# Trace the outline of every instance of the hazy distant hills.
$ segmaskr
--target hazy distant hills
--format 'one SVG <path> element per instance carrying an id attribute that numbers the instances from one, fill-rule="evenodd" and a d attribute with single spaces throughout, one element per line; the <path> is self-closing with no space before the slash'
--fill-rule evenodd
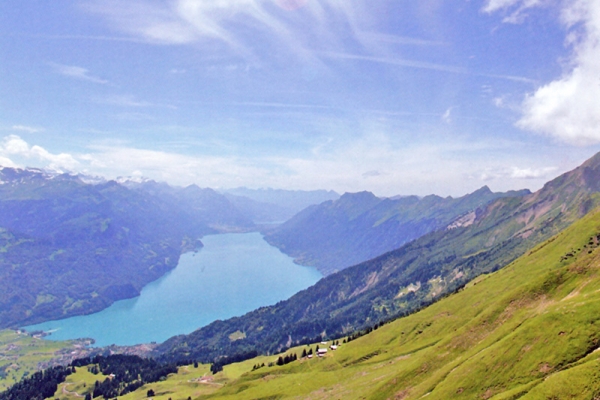
<path id="1" fill-rule="evenodd" d="M 289 219 L 309 206 L 322 203 L 326 201 L 335 200 L 341 196 L 333 191 L 318 190 L 310 191 L 302 191 L 267 189 L 250 189 L 242 187 L 240 188 L 221 190 L 228 200 L 253 220 L 256 224 L 264 224 L 281 223 Z"/>
<path id="2" fill-rule="evenodd" d="M 202 245 L 197 239 L 209 233 L 252 230 L 255 225 L 222 196 L 211 190 L 191 186 L 187 188 L 174 188 L 152 182 L 120 184 L 114 181 L 86 183 L 85 178 L 66 174 L 54 175 L 37 170 L 24 170 L 5 168 L 0 170 L 0 284 L 0 327 L 21 325 L 101 310 L 117 300 L 136 296 L 144 285 L 158 278 L 177 265 L 181 251 Z"/>
<path id="3" fill-rule="evenodd" d="M 373 258 L 396 248 L 427 233 L 449 226 L 453 223 L 456 227 L 473 223 L 476 209 L 498 198 L 523 196 L 529 194 L 528 190 L 504 193 L 494 193 L 486 186 L 470 194 L 456 199 L 449 197 L 444 198 L 433 195 L 424 197 L 410 196 L 391 199 L 379 198 L 369 192 L 347 193 L 337 200 L 327 202 L 307 208 L 274 230 L 267 233 L 265 239 L 301 264 L 315 266 L 326 275 Z"/>
<path id="4" fill-rule="evenodd" d="M 171 186 L 165 183 L 160 183 L 153 181 L 145 181 L 140 183 L 134 182 L 124 182 L 123 185 L 137 192 L 147 194 L 159 199 L 173 210 L 185 214 L 184 220 L 176 220 L 174 223 L 188 225 L 192 227 L 210 227 L 209 231 L 202 233 L 217 233 L 254 230 L 255 225 L 249 216 L 239 209 L 221 194 L 209 188 L 201 188 L 196 185 L 191 185 L 184 188 Z"/>
<path id="5" fill-rule="evenodd" d="M 0 328 L 21 326 L 43 321 L 99 311 L 117 300 L 138 296 L 142 287 L 175 267 L 182 252 L 202 245 L 199 239 L 206 234 L 255 231 L 259 228 L 253 221 L 274 222 L 309 203 L 337 197 L 334 192 L 253 191 L 244 188 L 243 192 L 260 200 L 231 195 L 233 200 L 211 189 L 193 185 L 183 188 L 153 181 L 120 179 L 116 181 L 66 174 L 57 174 L 35 169 L 0 168 Z M 290 206 L 278 206 L 288 201 Z"/>
<path id="6" fill-rule="evenodd" d="M 595 208 L 599 204 L 600 155 L 596 155 L 580 167 L 553 180 L 537 192 L 523 196 L 499 198 L 474 211 L 472 223 L 461 226 L 455 225 L 430 233 L 393 251 L 326 277 L 313 286 L 276 305 L 259 309 L 243 316 L 225 321 L 217 321 L 188 335 L 177 336 L 164 343 L 156 354 L 166 359 L 196 358 L 208 361 L 223 355 L 232 356 L 243 354 L 276 352 L 298 343 L 313 341 L 320 336 L 335 337 L 372 325 L 380 321 L 411 313 L 460 288 L 478 275 L 503 268 L 535 245 L 553 236 Z M 238 336 L 240 331 L 245 335 L 243 340 L 230 341 L 231 335 Z"/>

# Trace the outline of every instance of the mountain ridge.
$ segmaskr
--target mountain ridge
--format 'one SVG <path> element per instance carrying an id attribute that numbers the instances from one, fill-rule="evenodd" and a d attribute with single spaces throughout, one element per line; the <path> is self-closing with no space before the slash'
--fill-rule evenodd
<path id="1" fill-rule="evenodd" d="M 503 193 L 494 193 L 485 186 L 472 193 L 455 199 L 449 196 L 445 198 L 435 195 L 431 195 L 420 198 L 416 196 L 407 196 L 396 199 L 379 198 L 369 192 L 347 193 L 335 201 L 330 201 L 309 207 L 278 227 L 264 232 L 267 241 L 295 259 L 299 264 L 317 267 L 321 272 L 327 275 L 383 254 L 423 235 L 450 225 L 479 207 L 500 197 L 518 197 L 530 194 L 528 190 L 514 191 Z"/>

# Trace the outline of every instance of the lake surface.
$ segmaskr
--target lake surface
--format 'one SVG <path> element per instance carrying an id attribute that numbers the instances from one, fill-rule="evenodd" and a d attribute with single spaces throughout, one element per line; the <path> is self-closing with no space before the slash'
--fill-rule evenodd
<path id="1" fill-rule="evenodd" d="M 187 253 L 181 256 L 178 266 L 162 278 L 147 285 L 137 298 L 116 302 L 110 307 L 98 313 L 24 327 L 29 331 L 38 330 L 53 332 L 47 339 L 62 340 L 88 337 L 96 340 L 96 346 L 104 346 L 112 344 L 127 345 L 163 341 L 174 335 L 188 333 L 215 320 L 238 316 L 260 307 L 275 304 L 316 283 L 323 276 L 315 269 L 294 264 L 292 259 L 264 241 L 259 233 L 229 234 L 205 236 L 202 240 L 204 247 L 196 253 Z"/>

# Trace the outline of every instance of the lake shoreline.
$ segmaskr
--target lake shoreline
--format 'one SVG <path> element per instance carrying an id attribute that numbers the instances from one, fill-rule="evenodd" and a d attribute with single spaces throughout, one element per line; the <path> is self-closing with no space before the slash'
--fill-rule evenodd
<path id="1" fill-rule="evenodd" d="M 189 249 L 181 255 L 177 266 L 158 279 L 145 286 L 138 297 L 118 301 L 100 312 L 32 325 L 21 328 L 27 330 L 55 331 L 45 339 L 54 340 L 69 340 L 85 337 L 95 339 L 95 347 L 118 346 L 133 346 L 142 343 L 161 342 L 173 336 L 189 333 L 218 319 L 225 319 L 242 315 L 257 308 L 274 304 L 289 297 L 317 282 L 322 276 L 315 268 L 298 265 L 291 258 L 267 243 L 259 232 L 208 235 L 202 238 L 203 247 Z"/>

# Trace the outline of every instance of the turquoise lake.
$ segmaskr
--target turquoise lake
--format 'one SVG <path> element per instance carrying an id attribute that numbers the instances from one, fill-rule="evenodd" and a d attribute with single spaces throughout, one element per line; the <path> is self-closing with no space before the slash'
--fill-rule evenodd
<path id="1" fill-rule="evenodd" d="M 160 279 L 147 285 L 137 298 L 117 302 L 107 309 L 91 315 L 74 317 L 25 327 L 28 331 L 41 330 L 52 333 L 47 338 L 53 340 L 61 340 L 81 338 L 94 338 L 97 346 L 116 345 L 129 345 L 163 341 L 174 335 L 189 333 L 216 320 L 238 316 L 260 307 L 275 304 L 316 283 L 323 276 L 315 269 L 294 264 L 292 259 L 264 241 L 260 233 L 211 235 L 201 239 L 205 247 L 195 253 L 187 253 L 181 256 L 178 266 Z"/>

